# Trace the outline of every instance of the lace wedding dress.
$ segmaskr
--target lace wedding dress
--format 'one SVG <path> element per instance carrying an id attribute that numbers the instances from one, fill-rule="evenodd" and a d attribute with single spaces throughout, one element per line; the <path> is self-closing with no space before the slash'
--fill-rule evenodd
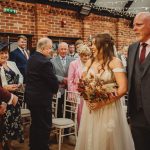
<path id="1" fill-rule="evenodd" d="M 90 112 L 86 104 L 87 103 L 84 103 L 83 110 L 81 118 L 81 122 L 77 141 L 76 145 L 75 150 L 135 150 L 133 140 L 130 131 L 129 126 L 127 122 L 125 113 L 122 107 L 121 102 L 122 101 L 118 100 L 97 110 L 93 111 Z M 105 81 L 103 82 L 109 83 L 114 81 L 114 79 L 112 76 L 112 72 L 108 71 L 110 70 L 105 70 L 102 75 L 98 74 L 94 75 L 99 77 Z M 114 72 L 123 72 L 125 71 L 121 68 L 117 68 L 112 71 Z"/>

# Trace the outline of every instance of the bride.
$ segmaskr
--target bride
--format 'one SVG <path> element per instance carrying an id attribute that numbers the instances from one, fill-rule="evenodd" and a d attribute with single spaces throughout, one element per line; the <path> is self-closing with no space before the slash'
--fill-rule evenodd
<path id="1" fill-rule="evenodd" d="M 120 60 L 114 56 L 114 48 L 113 50 L 114 45 L 113 41 L 110 35 L 106 33 L 103 34 L 99 34 L 94 37 L 92 43 L 91 50 L 92 48 L 94 58 L 92 59 L 90 64 L 87 70 L 87 74 L 89 74 L 91 69 L 93 73 L 94 71 L 94 76 L 99 78 L 105 82 L 103 83 L 111 83 L 116 82 L 118 86 L 116 94 L 111 96 L 109 101 L 107 104 L 103 104 L 100 102 L 95 103 L 91 103 L 85 102 L 83 107 L 83 111 L 81 119 L 81 123 L 78 137 L 76 145 L 75 150 L 134 150 L 134 144 L 126 118 L 126 117 L 121 104 L 120 99 L 127 91 L 127 80 L 125 72 L 122 64 Z"/>

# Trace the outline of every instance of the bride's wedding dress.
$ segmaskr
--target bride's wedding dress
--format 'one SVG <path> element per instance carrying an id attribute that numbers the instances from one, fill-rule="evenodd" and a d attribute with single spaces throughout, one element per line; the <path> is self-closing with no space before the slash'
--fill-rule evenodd
<path id="1" fill-rule="evenodd" d="M 135 150 L 133 141 L 129 127 L 128 123 L 127 122 L 125 113 L 122 107 L 121 102 L 122 101 L 118 100 L 97 110 L 93 111 L 90 112 L 86 104 L 87 103 L 84 103 L 83 110 L 81 118 L 81 122 L 77 141 L 76 145 L 75 150 Z M 109 83 L 114 81 L 114 77 L 112 77 L 112 72 L 108 70 L 104 70 L 106 71 L 101 75 L 97 74 L 94 76 L 99 76 L 100 78 L 104 80 L 104 82 Z M 123 72 L 123 68 L 117 68 L 112 71 L 114 72 Z"/>

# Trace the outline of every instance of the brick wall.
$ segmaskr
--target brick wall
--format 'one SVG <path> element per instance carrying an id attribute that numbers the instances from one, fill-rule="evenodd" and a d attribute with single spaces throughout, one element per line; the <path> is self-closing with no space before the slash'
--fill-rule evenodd
<path id="1" fill-rule="evenodd" d="M 119 19 L 91 14 L 89 16 L 82 18 L 81 19 L 77 13 L 77 12 L 69 10 L 59 8 L 55 8 L 48 5 L 38 4 L 33 4 L 21 2 L 10 0 L 5 0 L 7 1 L 0 2 L 0 32 L 5 33 L 5 32 L 10 33 L 26 34 L 30 34 L 34 35 L 32 39 L 32 46 L 35 47 L 35 45 L 38 39 L 45 36 L 69 37 L 81 38 L 85 40 L 86 41 L 89 36 L 90 35 L 94 35 L 98 33 L 104 32 L 108 32 L 112 34 L 116 42 L 116 44 L 119 50 L 120 50 L 125 46 L 131 43 L 135 40 L 135 36 L 132 30 L 129 26 L 130 21 L 123 19 Z M 17 14 L 11 14 L 5 13 L 4 14 L 3 9 L 7 7 L 12 8 L 17 10 Z M 61 21 L 66 20 L 66 24 L 62 27 Z"/>

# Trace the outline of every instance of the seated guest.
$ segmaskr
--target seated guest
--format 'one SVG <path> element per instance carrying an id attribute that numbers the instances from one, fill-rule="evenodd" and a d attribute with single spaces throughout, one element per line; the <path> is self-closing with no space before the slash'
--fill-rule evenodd
<path id="1" fill-rule="evenodd" d="M 80 79 L 83 72 L 86 71 L 85 65 L 88 61 L 91 55 L 91 51 L 90 51 L 89 47 L 86 47 L 88 46 L 82 44 L 77 50 L 79 55 L 79 58 L 76 60 L 71 62 L 69 67 L 68 76 L 68 90 L 71 91 L 76 92 L 78 88 L 78 84 L 79 80 Z M 80 102 L 78 109 L 78 127 L 80 123 L 80 119 L 82 111 L 83 102 L 81 99 Z"/>
<path id="2" fill-rule="evenodd" d="M 1 87 L 0 88 L 0 138 L 2 136 L 3 126 L 2 127 L 3 123 L 3 116 L 2 115 L 6 112 L 7 104 L 11 104 L 11 103 L 15 106 L 17 103 L 18 99 L 19 98 L 14 95 L 10 93 L 6 90 Z M 0 150 L 2 150 L 3 149 L 2 144 L 1 138 L 0 140 Z"/>
<path id="3" fill-rule="evenodd" d="M 3 115 L 4 114 L 6 110 L 7 104 L 11 104 L 11 103 L 15 106 L 18 100 L 18 99 L 15 95 L 10 93 L 6 90 L 1 87 L 0 88 L 0 115 Z"/>
<path id="4" fill-rule="evenodd" d="M 8 61 L 9 56 L 8 51 L 8 43 L 4 42 L 0 42 L 1 47 L 0 52 L 0 71 L 1 69 L 0 76 L 0 83 L 3 88 L 11 92 L 14 92 L 18 90 L 23 82 L 23 77 L 17 67 L 15 63 L 13 62 Z M 14 108 L 14 105 L 10 104 L 7 105 L 7 110 L 5 114 L 3 116 L 3 129 L 0 137 L 2 142 L 3 142 L 6 148 L 6 146 L 9 147 L 11 150 L 11 141 L 17 139 L 19 139 L 19 141 L 23 141 L 23 133 L 21 121 L 21 113 L 20 106 L 19 101 Z"/>

